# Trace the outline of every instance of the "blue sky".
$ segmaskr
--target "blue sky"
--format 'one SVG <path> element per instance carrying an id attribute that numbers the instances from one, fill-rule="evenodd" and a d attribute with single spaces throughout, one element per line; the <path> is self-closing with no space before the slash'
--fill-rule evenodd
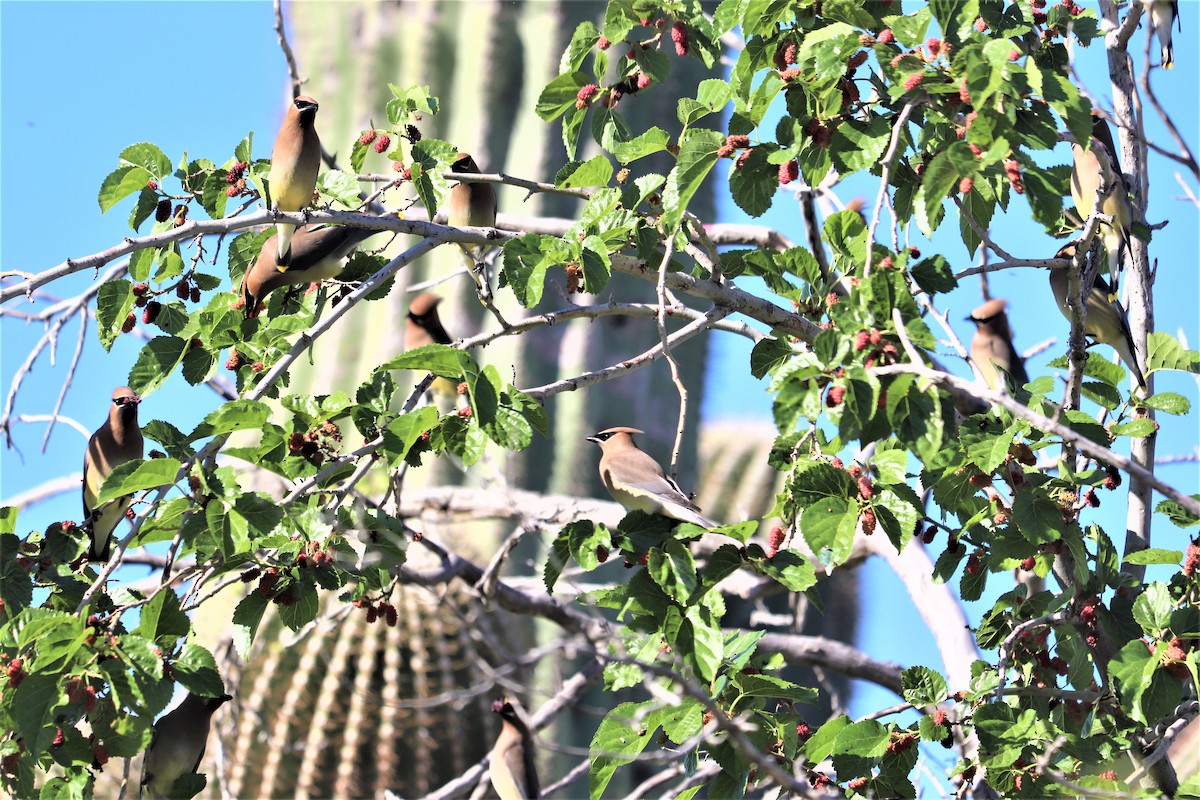
<path id="1" fill-rule="evenodd" d="M 285 63 L 274 38 L 271 2 L 76 3 L 16 2 L 0 2 L 0 90 L 4 98 L 0 129 L 0 262 L 5 270 L 43 271 L 69 257 L 95 253 L 127 235 L 128 201 L 101 217 L 95 194 L 123 148 L 138 141 L 152 141 L 175 160 L 185 151 L 222 163 L 248 131 L 256 132 L 256 157 L 265 156 L 288 95 Z M 1161 264 L 1156 294 L 1158 329 L 1183 334 L 1194 349 L 1200 341 L 1196 255 L 1200 230 L 1196 207 L 1184 198 L 1171 163 L 1154 156 L 1150 221 L 1171 220 L 1155 237 L 1150 253 Z M 40 450 L 44 425 L 15 425 L 15 447 L 0 454 L 0 499 L 80 468 L 85 439 L 65 424 L 56 428 L 44 456 Z M 1011 317 L 1019 350 L 1053 337 L 1058 343 L 1030 361 L 1031 374 L 1065 350 L 1066 322 L 1053 306 L 1043 271 L 1009 270 L 991 276 L 992 295 L 1017 301 Z M 895 589 L 885 566 L 872 562 L 862 575 L 869 590 L 860 645 L 912 664 L 930 646 L 911 644 L 924 631 Z M 87 354 L 62 410 L 90 431 L 102 422 L 111 388 L 122 383 L 141 343 L 121 336 L 111 354 L 103 356 L 90 327 Z M 714 385 L 739 386 L 735 393 L 711 392 L 704 408 L 706 419 L 769 418 L 770 396 L 746 391 L 749 345 L 738 336 L 715 336 Z M 1199 144 L 1195 97 L 1196 49 L 1186 44 L 1176 48 L 1177 68 L 1153 74 L 1154 85 L 1192 146 Z M 75 323 L 63 331 L 54 368 L 44 356 L 22 388 L 17 412 L 44 413 L 53 407 L 75 344 Z M 142 419 L 167 418 L 186 431 L 216 403 L 214 396 L 174 379 L 144 403 Z M 1057 246 L 1030 220 L 1020 199 L 993 231 L 998 242 L 1019 256 L 1049 257 Z M 0 327 L 0 381 L 6 394 L 13 376 L 42 329 L 6 319 Z M 1184 420 L 1161 416 L 1160 456 L 1194 452 L 1198 439 L 1195 415 Z M 22 531 L 80 515 L 78 493 L 72 492 L 22 515 Z M 972 329 L 962 320 L 981 300 L 977 281 L 969 280 L 945 301 L 959 336 L 967 342 Z M 790 194 L 781 190 L 770 213 L 757 221 L 777 228 L 794 241 L 803 240 L 796 206 Z M 960 269 L 971 262 L 950 219 L 932 247 L 914 232 L 913 244 L 928 252 L 941 251 Z M 1094 95 L 1108 97 L 1099 46 L 1080 52 L 1081 69 Z M 1168 373 L 1157 376 L 1157 390 L 1180 392 L 1197 404 L 1196 382 L 1187 375 Z M 1161 475 L 1192 492 L 1197 484 L 1195 463 L 1160 468 Z M 856 196 L 873 200 L 877 181 L 859 178 L 837 189 L 844 201 Z M 1123 504 L 1109 503 L 1095 517 L 1112 533 L 1122 529 Z M 60 298 L 82 290 L 93 276 L 88 272 L 49 287 Z M 915 624 L 903 627 L 911 657 L 895 651 L 896 618 L 906 614 Z M 1164 522 L 1162 546 L 1182 545 L 1185 536 Z M 1146 118 L 1150 138 L 1171 146 L 1156 119 Z M 728 200 L 721 206 L 725 221 L 747 221 Z M 964 364 L 951 357 L 945 359 L 959 374 L 968 374 Z M 1196 31 L 1193 19 L 1177 37 L 1186 40 Z M 46 48 L 45 31 L 54 31 L 54 49 Z"/>

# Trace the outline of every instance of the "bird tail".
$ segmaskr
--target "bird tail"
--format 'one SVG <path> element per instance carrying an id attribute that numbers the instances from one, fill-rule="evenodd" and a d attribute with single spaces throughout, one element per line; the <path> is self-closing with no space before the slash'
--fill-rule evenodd
<path id="1" fill-rule="evenodd" d="M 290 242 L 296 226 L 291 223 L 276 223 L 277 239 L 277 244 L 276 265 L 280 272 L 284 272 L 289 264 L 291 255 L 290 248 Z"/>

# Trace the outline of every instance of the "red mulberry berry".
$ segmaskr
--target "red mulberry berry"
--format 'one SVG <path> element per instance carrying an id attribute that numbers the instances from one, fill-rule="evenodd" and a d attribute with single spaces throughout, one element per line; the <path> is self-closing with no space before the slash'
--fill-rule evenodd
<path id="1" fill-rule="evenodd" d="M 241 362 L 240 355 L 235 348 L 231 353 L 225 364 L 225 368 L 232 371 L 238 369 Z"/>
<path id="2" fill-rule="evenodd" d="M 577 91 L 575 106 L 577 109 L 581 109 L 591 104 L 594 99 L 599 92 L 599 87 L 594 84 L 586 84 Z"/>
<path id="3" fill-rule="evenodd" d="M 1084 501 L 1090 506 L 1097 509 L 1100 505 L 1100 500 L 1097 494 L 1092 489 L 1088 489 L 1084 494 Z"/>
<path id="4" fill-rule="evenodd" d="M 1193 542 L 1188 545 L 1186 550 L 1184 562 L 1182 570 L 1186 577 L 1195 577 L 1200 570 L 1200 544 Z"/>
<path id="5" fill-rule="evenodd" d="M 775 526 L 770 531 L 768 537 L 768 545 L 766 552 L 768 559 L 773 558 L 782 546 L 786 537 L 785 531 L 780 526 Z"/>
<path id="6" fill-rule="evenodd" d="M 960 180 L 958 187 L 960 194 L 966 195 L 972 191 L 974 185 L 974 181 L 972 177 L 965 177 Z"/>
<path id="7" fill-rule="evenodd" d="M 371 144 L 375 141 L 377 135 L 376 131 L 372 129 L 363 132 L 359 140 L 359 144 L 365 147 Z"/>
<path id="8" fill-rule="evenodd" d="M 870 536 L 875 532 L 877 524 L 876 516 L 873 510 L 868 508 L 863 510 L 860 516 L 860 521 L 864 534 Z"/>
<path id="9" fill-rule="evenodd" d="M 601 546 L 597 546 L 595 552 L 598 562 L 602 564 L 606 562 L 610 554 L 608 548 Z"/>
<path id="10" fill-rule="evenodd" d="M 460 418 L 469 419 L 472 415 L 472 409 L 468 406 L 462 408 L 458 410 L 458 415 Z"/>
<path id="11" fill-rule="evenodd" d="M 865 63 L 868 57 L 867 51 L 863 50 L 858 51 L 848 59 L 847 64 L 848 69 L 853 70 Z"/>
<path id="12" fill-rule="evenodd" d="M 157 203 L 155 215 L 156 222 L 160 223 L 165 222 L 170 218 L 171 214 L 172 205 L 170 200 L 164 198 Z"/>
<path id="13" fill-rule="evenodd" d="M 1034 10 L 1032 16 L 1034 25 L 1039 26 L 1044 25 L 1047 20 L 1047 14 L 1042 11 Z"/>
<path id="14" fill-rule="evenodd" d="M 378 153 L 382 154 L 387 151 L 391 144 L 390 137 L 386 135 L 382 135 L 375 141 L 373 149 Z"/>
<path id="15" fill-rule="evenodd" d="M 942 44 L 941 40 L 935 37 L 930 37 L 926 40 L 925 44 L 931 58 L 936 58 L 942 48 Z"/>
<path id="16" fill-rule="evenodd" d="M 1031 571 L 1035 568 L 1036 562 L 1035 557 L 1031 556 L 1022 561 L 1020 568 L 1025 571 Z"/>
<path id="17" fill-rule="evenodd" d="M 686 25 L 681 21 L 677 20 L 672 24 L 671 35 L 672 41 L 674 42 L 677 55 L 682 57 L 687 55 L 689 48 L 688 33 Z"/>
<path id="18" fill-rule="evenodd" d="M 603 50 L 607 50 L 611 46 L 611 42 L 605 37 L 602 34 L 597 41 L 597 45 L 598 49 Z"/>
<path id="19" fill-rule="evenodd" d="M 977 18 L 974 24 L 975 29 L 980 32 L 985 32 L 988 30 L 988 26 L 986 22 L 981 18 Z"/>
<path id="20" fill-rule="evenodd" d="M 807 723 L 802 721 L 797 724 L 796 729 L 797 736 L 800 741 L 805 741 L 813 735 L 813 731 Z"/>
<path id="21" fill-rule="evenodd" d="M 177 297 L 181 300 L 187 301 L 189 294 L 189 286 L 186 280 L 182 280 L 176 285 L 175 292 Z"/>
<path id="22" fill-rule="evenodd" d="M 641 71 L 637 76 L 636 86 L 639 91 L 648 87 L 651 83 L 651 79 L 649 75 Z"/>
<path id="23" fill-rule="evenodd" d="M 1015 49 L 1010 51 L 1008 55 L 1008 61 L 1013 62 L 1017 61 L 1021 57 L 1021 53 L 1019 49 Z"/>
<path id="24" fill-rule="evenodd" d="M 895 42 L 895 37 L 893 31 L 890 29 L 885 29 L 878 35 L 878 42 L 882 44 L 889 44 Z"/>
<path id="25" fill-rule="evenodd" d="M 199 287 L 194 285 L 192 286 L 189 294 L 189 298 L 191 302 L 196 303 L 200 302 L 201 298 L 201 293 Z"/>
<path id="26" fill-rule="evenodd" d="M 398 622 L 398 611 L 396 607 L 389 603 L 386 607 L 384 611 L 387 626 L 393 628 L 397 626 Z"/>
<path id="27" fill-rule="evenodd" d="M 916 73 L 906 78 L 903 84 L 905 91 L 911 91 L 917 88 L 922 82 L 924 78 L 924 73 Z"/>
<path id="28" fill-rule="evenodd" d="M 149 288 L 148 284 L 144 283 L 137 283 L 132 288 L 132 294 L 136 297 L 145 297 L 148 292 Z"/>
<path id="29" fill-rule="evenodd" d="M 155 301 L 150 301 L 145 308 L 142 317 L 143 324 L 152 324 L 156 319 L 162 307 L 160 302 Z"/>
<path id="30" fill-rule="evenodd" d="M 871 500 L 874 496 L 873 484 L 870 478 L 866 475 L 862 475 L 857 478 L 856 483 L 861 497 L 866 500 Z"/>
<path id="31" fill-rule="evenodd" d="M 1016 194 L 1024 194 L 1024 186 L 1019 163 L 1015 160 L 1009 159 L 1004 162 L 1005 171 L 1011 187 Z"/>
<path id="32" fill-rule="evenodd" d="M 797 179 L 799 175 L 799 165 L 797 159 L 792 159 L 779 165 L 778 176 L 778 181 L 780 185 L 785 185 L 789 184 Z"/>
<path id="33" fill-rule="evenodd" d="M 844 386 L 831 386 L 826 397 L 826 406 L 832 408 L 839 406 L 843 401 L 846 390 Z"/>

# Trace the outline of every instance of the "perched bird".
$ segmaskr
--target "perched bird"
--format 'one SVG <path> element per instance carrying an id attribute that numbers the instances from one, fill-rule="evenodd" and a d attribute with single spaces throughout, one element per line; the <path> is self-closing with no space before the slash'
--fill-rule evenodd
<path id="1" fill-rule="evenodd" d="M 447 224 L 456 227 L 495 227 L 497 203 L 495 192 L 492 186 L 486 183 L 459 183 L 451 190 L 447 208 Z M 451 167 L 452 172 L 460 174 L 480 174 L 480 170 L 471 156 L 466 153 L 459 153 Z M 481 261 L 485 248 L 478 245 L 462 245 L 470 268 L 477 269 Z"/>
<path id="2" fill-rule="evenodd" d="M 265 241 L 256 262 L 244 273 L 241 288 L 245 317 L 250 318 L 258 315 L 268 293 L 279 287 L 317 282 L 336 276 L 344 268 L 346 259 L 361 242 L 378 231 L 341 225 L 301 226 L 293 235 L 290 245 L 290 260 L 286 267 L 280 268 L 277 264 L 277 251 L 278 233 Z"/>
<path id="3" fill-rule="evenodd" d="M 172 790 L 180 776 L 197 772 L 205 750 L 212 716 L 221 705 L 233 698 L 228 694 L 215 697 L 203 697 L 190 693 L 177 707 L 159 719 L 154 726 L 152 740 L 144 758 L 141 784 L 143 792 L 148 791 L 151 798 L 167 798 L 175 796 Z"/>
<path id="4" fill-rule="evenodd" d="M 106 479 L 117 466 L 144 457 L 144 440 L 138 424 L 137 411 L 141 398 L 128 387 L 120 387 L 114 390 L 107 420 L 90 437 L 84 459 L 83 474 L 83 503 L 85 524 L 91 522 L 91 542 L 88 558 L 93 561 L 108 561 L 111 555 L 111 534 L 131 504 L 131 496 L 114 500 L 96 509 L 96 501 Z"/>
<path id="5" fill-rule="evenodd" d="M 1029 379 L 1024 364 L 1024 360 L 1014 348 L 1013 337 L 1006 313 L 1007 302 L 1002 299 L 993 299 L 976 308 L 967 319 L 977 326 L 971 342 L 971 356 L 988 386 L 993 389 L 1003 385 L 1000 370 L 1012 377 L 1016 386 L 1023 386 Z"/>
<path id="6" fill-rule="evenodd" d="M 285 116 L 274 143 L 268 180 L 273 208 L 280 211 L 298 211 L 308 206 L 311 202 L 321 161 L 321 146 L 315 127 L 315 118 L 318 108 L 317 102 L 310 97 L 300 95 L 294 99 Z M 287 267 L 290 256 L 290 242 L 295 226 L 289 223 L 276 223 L 278 235 L 276 261 L 279 266 Z"/>
<path id="7" fill-rule="evenodd" d="M 432 344 L 452 345 L 453 340 L 445 330 L 440 320 L 437 307 L 443 298 L 431 293 L 422 293 L 411 301 L 406 322 L 404 346 L 406 351 Z M 457 402 L 457 384 L 447 378 L 435 377 L 430 389 L 441 408 L 448 400 L 451 407 Z"/>
<path id="8" fill-rule="evenodd" d="M 517 701 L 507 698 L 493 702 L 492 710 L 502 718 L 502 730 L 489 756 L 489 770 L 491 783 L 501 800 L 536 800 L 540 795 L 540 786 L 536 770 L 533 738 L 530 720 L 522 706 Z"/>
<path id="9" fill-rule="evenodd" d="M 631 427 L 614 427 L 599 432 L 586 439 L 600 445 L 602 454 L 599 464 L 599 472 L 604 484 L 614 499 L 628 510 L 638 510 L 662 515 L 680 521 L 692 523 L 705 528 L 720 527 L 702 515 L 699 507 L 688 498 L 655 460 L 637 447 L 632 435 L 645 432 Z"/>
<path id="10" fill-rule="evenodd" d="M 1112 346 L 1129 369 L 1140 387 L 1146 389 L 1145 378 L 1138 364 L 1135 345 L 1125 310 L 1118 301 L 1111 299 L 1114 290 L 1098 275 L 1087 299 L 1087 310 L 1084 333 L 1099 342 Z M 1058 306 L 1065 317 L 1070 320 L 1070 310 L 1067 303 L 1068 279 L 1067 269 L 1050 269 L 1050 284 Z M 1077 244 L 1071 243 L 1057 251 L 1056 258 L 1074 258 Z"/>
<path id="11" fill-rule="evenodd" d="M 1129 252 L 1132 214 L 1128 194 L 1128 188 L 1119 167 L 1116 148 L 1107 123 L 1093 112 L 1093 134 L 1086 150 L 1081 142 L 1072 145 L 1073 165 L 1071 176 L 1071 192 L 1083 225 L 1093 213 L 1097 191 L 1103 190 L 1100 212 L 1111 217 L 1113 221 L 1100 223 L 1098 232 L 1105 248 L 1113 290 L 1116 291 L 1124 255 Z"/>
<path id="12" fill-rule="evenodd" d="M 1162 67 L 1168 69 L 1173 68 L 1172 27 L 1177 24 L 1181 30 L 1178 0 L 1141 0 L 1145 10 L 1149 17 L 1160 44 Z"/>

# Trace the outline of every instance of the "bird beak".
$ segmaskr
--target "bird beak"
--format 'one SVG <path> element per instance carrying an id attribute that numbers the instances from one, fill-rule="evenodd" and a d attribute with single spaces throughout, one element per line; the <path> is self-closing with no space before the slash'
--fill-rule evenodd
<path id="1" fill-rule="evenodd" d="M 587 438 L 586 436 L 586 441 L 594 442 L 598 444 L 602 442 L 601 441 L 598 437 L 594 436 L 588 436 Z"/>

